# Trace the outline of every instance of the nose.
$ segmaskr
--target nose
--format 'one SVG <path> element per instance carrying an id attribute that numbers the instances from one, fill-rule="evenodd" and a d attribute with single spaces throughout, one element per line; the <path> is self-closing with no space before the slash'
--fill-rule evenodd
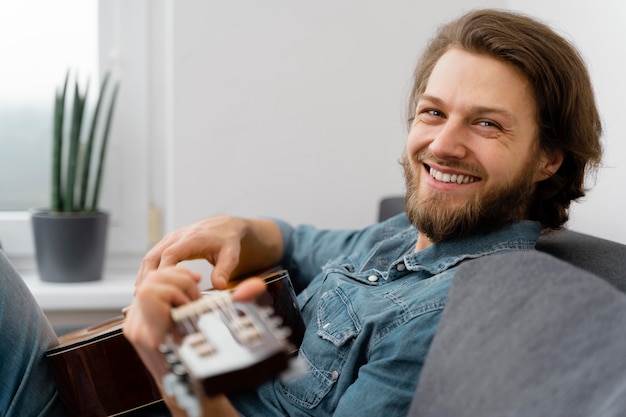
<path id="1" fill-rule="evenodd" d="M 429 146 L 429 149 L 434 156 L 443 160 L 451 158 L 456 159 L 461 159 L 465 157 L 467 153 L 465 134 L 462 121 L 456 121 L 449 118 L 441 128 L 435 138 L 433 138 Z"/>

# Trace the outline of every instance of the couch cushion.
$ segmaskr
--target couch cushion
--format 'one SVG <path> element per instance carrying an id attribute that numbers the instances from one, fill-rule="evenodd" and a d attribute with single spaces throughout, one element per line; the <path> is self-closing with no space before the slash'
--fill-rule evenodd
<path id="1" fill-rule="evenodd" d="M 496 416 L 550 416 L 554 417 L 599 416 L 623 416 L 626 409 L 626 296 L 599 278 L 544 253 L 530 251 L 495 255 L 467 262 L 459 268 L 450 291 L 449 298 L 423 370 L 409 415 L 413 417 Z"/>

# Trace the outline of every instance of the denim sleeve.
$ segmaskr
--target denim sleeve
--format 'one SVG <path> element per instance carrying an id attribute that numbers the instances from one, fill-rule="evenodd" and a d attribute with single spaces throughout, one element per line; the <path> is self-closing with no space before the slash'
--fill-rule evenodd
<path id="1" fill-rule="evenodd" d="M 352 230 L 333 231 L 318 229 L 310 225 L 302 225 L 294 227 L 284 221 L 276 220 L 283 236 L 284 250 L 281 263 L 289 272 L 297 292 L 301 291 L 321 271 L 321 267 L 327 263 L 329 259 L 336 257 L 341 251 L 347 250 L 346 243 L 359 232 Z"/>
<path id="2" fill-rule="evenodd" d="M 281 265 L 288 270 L 296 291 L 299 292 L 307 286 L 329 260 L 354 253 L 358 251 L 367 251 L 375 244 L 409 225 L 408 221 L 404 215 L 399 215 L 383 223 L 374 224 L 359 230 L 334 230 L 318 229 L 310 225 L 300 225 L 295 227 L 284 221 L 277 219 L 271 219 L 277 224 L 281 231 L 284 245 L 284 250 Z"/>

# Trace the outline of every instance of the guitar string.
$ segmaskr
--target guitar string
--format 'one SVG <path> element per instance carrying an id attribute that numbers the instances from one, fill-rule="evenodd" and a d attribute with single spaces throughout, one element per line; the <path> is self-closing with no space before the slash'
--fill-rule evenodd
<path id="1" fill-rule="evenodd" d="M 242 328 L 240 320 L 237 319 L 238 315 L 237 310 L 229 294 L 217 294 L 212 297 L 216 308 L 224 317 L 226 322 L 235 334 L 240 334 Z"/>
<path id="2" fill-rule="evenodd" d="M 183 328 L 182 330 L 189 335 L 199 332 L 198 323 L 202 315 L 211 312 L 219 315 L 222 321 L 238 338 L 242 338 L 242 342 L 248 339 L 255 334 L 259 335 L 263 332 L 258 326 L 244 310 L 240 310 L 233 301 L 230 292 L 224 291 L 210 291 L 204 293 L 202 298 L 183 306 L 177 308 L 173 315 Z"/>

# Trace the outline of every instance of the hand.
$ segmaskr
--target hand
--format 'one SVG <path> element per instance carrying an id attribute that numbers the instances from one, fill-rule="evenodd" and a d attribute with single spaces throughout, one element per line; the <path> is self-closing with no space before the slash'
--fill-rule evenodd
<path id="1" fill-rule="evenodd" d="M 146 254 L 141 264 L 136 283 L 138 287 L 151 271 L 177 265 L 181 261 L 197 259 L 206 259 L 214 266 L 211 276 L 212 285 L 217 289 L 224 289 L 229 279 L 234 276 L 251 273 L 277 265 L 282 255 L 282 237 L 278 228 L 272 221 L 261 219 L 249 219 L 221 216 L 206 219 L 168 234 Z"/>
<path id="2" fill-rule="evenodd" d="M 224 288 L 226 281 L 239 262 L 240 250 L 240 243 L 243 237 L 245 225 L 240 219 L 224 217 L 217 217 L 203 220 L 175 231 L 167 235 L 146 254 L 141 264 L 137 279 L 136 286 L 140 285 L 145 277 L 152 271 L 177 265 L 180 261 L 196 259 L 207 259 L 214 267 L 211 278 L 214 286 L 218 288 Z"/>
<path id="3" fill-rule="evenodd" d="M 161 383 L 163 376 L 169 372 L 159 348 L 168 333 L 172 333 L 173 325 L 171 317 L 171 309 L 199 298 L 200 292 L 197 286 L 200 280 L 200 275 L 183 268 L 170 267 L 149 272 L 137 289 L 134 301 L 128 309 L 123 329 L 123 334 L 134 347 L 142 361 L 157 383 L 168 406 L 174 415 L 184 415 L 184 411 L 177 407 L 175 400 L 166 396 Z M 258 278 L 252 278 L 240 284 L 232 293 L 234 301 L 251 301 L 265 290 L 265 282 Z M 224 396 L 217 396 L 209 398 L 203 398 L 201 402 L 206 415 L 238 415 Z"/>
<path id="4" fill-rule="evenodd" d="M 147 351 L 156 351 L 164 340 L 166 335 L 172 330 L 171 309 L 199 298 L 201 294 L 197 286 L 201 277 L 196 273 L 183 268 L 175 267 L 170 267 L 155 271 L 151 271 L 136 290 L 135 298 L 132 305 L 128 308 L 124 326 L 124 334 L 133 345 Z M 233 301 L 252 301 L 265 290 L 265 282 L 259 278 L 251 278 L 244 281 L 236 287 L 232 294 Z"/>
<path id="5" fill-rule="evenodd" d="M 200 292 L 197 286 L 200 280 L 200 275 L 185 269 L 172 267 L 149 273 L 137 288 L 133 302 L 126 312 L 126 316 L 123 328 L 123 334 L 133 346 L 144 364 L 160 387 L 162 377 L 169 372 L 159 351 L 160 346 L 168 333 L 172 331 L 171 309 L 199 298 Z"/>

